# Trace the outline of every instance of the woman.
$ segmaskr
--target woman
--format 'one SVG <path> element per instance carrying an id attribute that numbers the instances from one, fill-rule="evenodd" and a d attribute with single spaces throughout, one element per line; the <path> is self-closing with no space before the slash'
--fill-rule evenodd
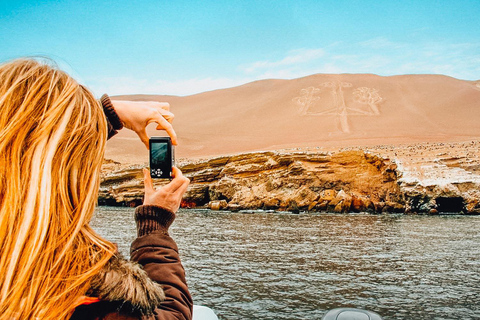
<path id="1" fill-rule="evenodd" d="M 148 123 L 157 121 L 158 129 L 165 129 L 176 143 L 175 133 L 170 123 L 173 118 L 164 105 L 149 103 L 141 105 L 121 101 L 112 103 L 107 96 L 102 97 L 102 107 L 89 91 L 63 72 L 45 63 L 30 59 L 21 59 L 0 65 L 0 319 L 138 319 L 143 316 L 153 319 L 176 319 L 191 318 L 192 303 L 175 243 L 167 234 L 189 181 L 174 167 L 174 179 L 165 187 L 155 190 L 149 172 L 145 171 L 145 204 L 136 209 L 135 217 L 139 237 L 132 243 L 131 259 L 144 267 L 119 258 L 114 245 L 96 234 L 89 225 L 96 204 L 106 140 L 124 125 L 137 132 L 143 141 L 147 139 L 145 128 Z"/>

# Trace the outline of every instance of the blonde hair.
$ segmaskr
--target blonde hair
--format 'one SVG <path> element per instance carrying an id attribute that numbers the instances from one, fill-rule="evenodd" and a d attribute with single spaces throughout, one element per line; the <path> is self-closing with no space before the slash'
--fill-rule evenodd
<path id="1" fill-rule="evenodd" d="M 85 293 L 93 276 L 100 270 L 114 253 L 114 245 L 98 236 L 88 224 L 93 214 L 98 195 L 100 170 L 107 136 L 107 124 L 101 107 L 90 92 L 65 73 L 59 70 L 48 62 L 31 59 L 19 59 L 0 66 L 0 319 L 69 319 L 74 309 L 74 302 Z"/>

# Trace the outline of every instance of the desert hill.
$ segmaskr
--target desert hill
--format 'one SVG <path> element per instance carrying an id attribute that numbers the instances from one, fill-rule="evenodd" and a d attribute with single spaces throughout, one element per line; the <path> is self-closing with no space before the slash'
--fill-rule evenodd
<path id="1" fill-rule="evenodd" d="M 480 138 L 480 82 L 466 81 L 440 75 L 406 75 L 385 77 L 369 74 L 317 74 L 311 76 L 290 80 L 262 80 L 232 88 L 217 90 L 189 96 L 136 95 L 118 96 L 113 98 L 127 100 L 152 100 L 169 102 L 175 117 L 174 125 L 179 138 L 179 145 L 176 151 L 178 157 L 206 157 L 252 151 L 311 147 L 316 149 L 387 144 L 392 145 L 425 142 L 446 142 L 461 141 Z M 107 157 L 124 163 L 144 163 L 148 159 L 146 150 L 134 133 L 128 130 L 123 130 L 107 144 Z M 150 135 L 155 133 L 153 124 L 149 129 Z"/>

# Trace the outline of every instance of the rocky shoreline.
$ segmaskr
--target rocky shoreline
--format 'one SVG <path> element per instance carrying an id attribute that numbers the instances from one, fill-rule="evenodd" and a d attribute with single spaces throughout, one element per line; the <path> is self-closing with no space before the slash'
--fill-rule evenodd
<path id="1" fill-rule="evenodd" d="M 192 180 L 182 202 L 182 208 L 209 208 L 215 210 L 265 210 L 288 211 L 296 213 L 304 211 L 346 213 L 352 212 L 426 214 L 435 214 L 453 212 L 464 214 L 480 214 L 480 170 L 477 140 L 467 143 L 450 145 L 440 144 L 428 144 L 390 148 L 383 146 L 372 148 L 354 148 L 332 151 L 291 150 L 248 153 L 202 160 L 179 161 L 178 165 L 184 174 Z M 142 204 L 143 184 L 142 165 L 123 165 L 117 162 L 106 160 L 102 172 L 102 180 L 99 197 L 99 205 L 134 206 Z M 457 153 L 472 150 L 469 158 L 451 152 L 454 148 Z M 451 151 L 447 153 L 442 153 L 443 148 Z"/>

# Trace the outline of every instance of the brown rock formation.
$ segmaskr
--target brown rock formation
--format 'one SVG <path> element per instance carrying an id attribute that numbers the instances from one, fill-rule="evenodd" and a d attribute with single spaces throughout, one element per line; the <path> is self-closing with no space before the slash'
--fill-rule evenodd
<path id="1" fill-rule="evenodd" d="M 313 210 L 317 211 L 326 210 L 341 212 L 373 210 L 375 206 L 367 204 L 388 201 L 403 206 L 403 198 L 397 183 L 395 165 L 388 160 L 358 151 L 349 151 L 331 155 L 324 153 L 304 153 L 284 154 L 272 152 L 251 153 L 181 164 L 180 168 L 186 176 L 191 179 L 191 184 L 184 198 L 184 206 L 205 206 L 215 209 L 267 209 L 297 211 Z M 100 199 L 100 204 L 114 204 L 127 205 L 140 203 L 143 194 L 141 169 L 138 165 L 120 169 L 116 163 L 105 163 Z"/>
<path id="2" fill-rule="evenodd" d="M 304 211 L 322 211 L 342 213 L 350 212 L 393 213 L 421 213 L 434 214 L 446 212 L 461 212 L 469 214 L 480 214 L 480 184 L 477 180 L 478 167 L 473 160 L 461 161 L 457 158 L 435 158 L 434 164 L 446 162 L 445 170 L 464 170 L 456 172 L 455 180 L 447 180 L 438 176 L 432 177 L 427 164 L 432 163 L 423 157 L 421 159 L 423 170 L 420 174 L 417 167 L 405 167 L 403 162 L 401 168 L 393 161 L 362 150 L 349 150 L 340 152 L 324 153 L 298 152 L 293 153 L 269 152 L 251 153 L 220 157 L 206 160 L 195 160 L 180 162 L 179 166 L 185 175 L 192 180 L 182 203 L 183 208 L 203 207 L 215 210 L 256 210 L 260 209 L 297 212 Z M 132 206 L 142 203 L 143 187 L 142 166 L 135 165 L 126 166 L 114 161 L 106 161 L 103 168 L 103 177 L 99 199 L 99 204 Z M 429 147 L 415 146 L 415 150 L 434 149 L 443 148 L 443 144 Z M 432 172 L 444 172 L 433 166 Z M 476 144 L 466 144 L 476 151 Z M 459 149 L 469 152 L 462 143 Z M 413 154 L 408 154 L 410 159 L 414 159 Z M 158 181 L 159 185 L 167 181 Z M 401 149 L 393 149 L 397 153 Z M 383 154 L 389 153 L 382 149 Z"/>

